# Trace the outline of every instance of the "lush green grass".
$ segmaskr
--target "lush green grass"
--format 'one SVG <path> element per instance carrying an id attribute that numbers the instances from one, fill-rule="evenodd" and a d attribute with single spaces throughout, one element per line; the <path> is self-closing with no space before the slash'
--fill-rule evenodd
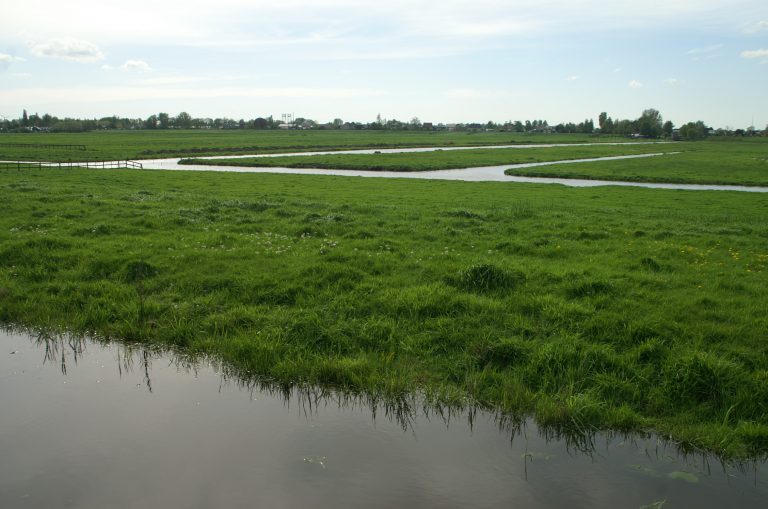
<path id="1" fill-rule="evenodd" d="M 439 151 L 415 153 L 353 154 L 342 154 L 226 159 L 183 159 L 180 164 L 199 164 L 229 166 L 254 167 L 326 168 L 337 169 L 383 171 L 425 171 L 483 166 L 488 166 L 609 156 L 667 152 L 679 151 L 681 144 L 639 144 L 637 145 L 609 145 L 490 149 L 480 149 L 452 151 Z"/>
<path id="2" fill-rule="evenodd" d="M 75 134 L 57 133 L 0 134 L 0 160 L 67 161 L 138 159 L 201 155 L 261 153 L 289 151 L 334 150 L 361 148 L 387 148 L 429 146 L 475 146 L 517 143 L 573 143 L 589 141 L 627 141 L 616 137 L 598 137 L 580 134 L 534 134 L 483 132 L 464 132 L 314 131 L 209 130 L 145 130 L 141 131 L 106 131 Z M 79 150 L 2 146 L 5 144 L 83 144 L 88 148 L 84 151 Z"/>
<path id="3" fill-rule="evenodd" d="M 578 431 L 597 429 L 649 430 L 730 456 L 753 456 L 768 453 L 768 247 L 768 200 L 762 194 L 609 188 L 575 189 L 552 186 L 279 175 L 70 169 L 60 170 L 0 170 L 3 213 L 0 217 L 0 322 L 174 345 L 187 351 L 213 354 L 241 370 L 282 383 L 316 383 L 391 398 L 422 391 L 433 401 L 451 404 L 477 403 L 481 406 L 536 416 L 540 423 Z"/>
<path id="4" fill-rule="evenodd" d="M 510 175 L 540 177 L 582 178 L 621 181 L 705 184 L 726 184 L 756 186 L 768 186 L 768 138 L 753 138 L 741 140 L 718 140 L 681 144 L 682 153 L 667 157 L 636 160 L 608 161 L 554 165 L 543 167 L 510 169 L 505 172 Z"/>

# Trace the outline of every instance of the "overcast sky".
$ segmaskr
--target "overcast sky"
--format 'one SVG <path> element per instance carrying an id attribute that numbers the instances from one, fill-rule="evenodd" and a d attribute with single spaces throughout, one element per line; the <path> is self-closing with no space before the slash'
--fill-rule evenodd
<path id="1" fill-rule="evenodd" d="M 677 124 L 699 119 L 717 127 L 747 127 L 753 120 L 758 129 L 768 124 L 768 2 L 764 0 L 552 0 L 215 0 L 135 0 L 127 1 L 87 0 L 0 0 L 0 115 L 17 119 L 23 111 L 82 117 L 120 116 L 143 117 L 162 111 L 175 115 L 184 110 L 196 117 L 250 118 L 290 113 L 324 122 L 337 118 L 370 122 L 377 117 L 438 122 L 545 119 L 552 123 L 596 118 L 602 110 L 615 118 L 634 118 L 651 106 Z"/>

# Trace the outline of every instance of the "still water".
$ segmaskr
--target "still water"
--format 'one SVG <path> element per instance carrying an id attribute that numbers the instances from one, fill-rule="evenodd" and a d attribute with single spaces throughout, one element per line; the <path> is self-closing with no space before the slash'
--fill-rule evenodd
<path id="1" fill-rule="evenodd" d="M 327 175 L 356 177 L 446 180 L 452 180 L 478 182 L 504 182 L 548 184 L 557 184 L 572 187 L 620 186 L 680 190 L 734 191 L 761 193 L 768 193 L 768 187 L 731 185 L 658 183 L 646 182 L 614 181 L 587 179 L 512 176 L 504 174 L 506 170 L 547 166 L 558 164 L 575 164 L 579 163 L 657 157 L 671 157 L 676 153 L 656 153 L 541 162 L 462 168 L 442 170 L 405 172 L 399 171 L 385 171 L 272 167 L 256 167 L 224 166 L 205 164 L 181 165 L 178 158 L 145 160 L 141 161 L 145 169 L 188 171 L 209 171 L 222 172 L 300 174 Z M 251 155 L 247 156 L 219 156 L 215 159 L 236 159 L 246 157 L 271 157 L 289 155 L 302 155 L 325 154 L 329 152 L 312 153 Z M 388 153 L 436 151 L 442 149 L 430 148 L 418 149 L 389 149 Z M 334 153 L 374 153 L 373 149 Z M 451 150 L 472 149 L 477 147 L 456 147 Z M 198 158 L 202 161 L 207 158 Z"/>
<path id="2" fill-rule="evenodd" d="M 520 427 L 510 426 L 495 415 L 481 412 L 442 413 L 416 406 L 389 408 L 314 390 L 282 390 L 237 378 L 224 366 L 202 360 L 191 361 L 173 353 L 145 350 L 142 346 L 36 336 L 0 331 L 0 508 L 151 508 L 415 507 L 637 508 L 655 503 L 655 507 L 766 507 L 768 496 L 768 465 L 722 465 L 717 459 L 683 454 L 653 437 L 638 438 L 598 436 L 579 444 L 544 436 L 531 421 Z"/>

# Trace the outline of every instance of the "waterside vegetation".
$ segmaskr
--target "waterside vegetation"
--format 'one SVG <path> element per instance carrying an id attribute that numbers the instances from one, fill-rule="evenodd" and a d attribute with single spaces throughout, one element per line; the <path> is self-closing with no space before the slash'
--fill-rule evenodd
<path id="1" fill-rule="evenodd" d="M 429 152 L 403 153 L 303 155 L 228 159 L 181 159 L 180 164 L 192 165 L 196 164 L 245 167 L 279 167 L 411 172 L 515 164 L 627 155 L 662 153 L 670 153 L 681 149 L 682 144 L 668 143 L 633 143 L 618 145 L 601 143 L 596 145 L 524 148 L 494 148 L 466 150 L 441 150 Z"/>
<path id="2" fill-rule="evenodd" d="M 711 140 L 702 142 L 679 144 L 681 148 L 680 152 L 670 157 L 633 160 L 589 162 L 574 164 L 553 165 L 533 168 L 516 168 L 505 170 L 508 175 L 535 177 L 569 178 L 643 182 L 759 186 L 768 186 L 768 138 L 754 138 Z"/>
<path id="3" fill-rule="evenodd" d="M 121 130 L 78 133 L 0 133 L 0 159 L 7 160 L 68 162 L 79 161 L 142 159 L 225 155 L 235 155 L 323 150 L 367 149 L 442 146 L 489 146 L 502 144 L 612 142 L 628 140 L 617 136 L 595 136 L 587 134 L 549 134 L 472 131 L 468 132 L 426 131 L 348 131 L 344 130 L 322 131 L 306 131 L 204 130 Z M 72 150 L 71 145 L 84 145 L 86 150 Z M 60 145 L 58 148 L 40 145 Z"/>

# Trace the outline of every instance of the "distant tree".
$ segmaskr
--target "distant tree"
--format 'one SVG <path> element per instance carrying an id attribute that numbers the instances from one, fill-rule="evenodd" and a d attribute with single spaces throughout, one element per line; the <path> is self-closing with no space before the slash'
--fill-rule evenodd
<path id="1" fill-rule="evenodd" d="M 601 112 L 599 115 L 598 121 L 599 127 L 601 130 L 601 132 L 605 130 L 605 127 L 608 116 L 606 112 Z"/>
<path id="2" fill-rule="evenodd" d="M 662 130 L 663 132 L 665 137 L 671 137 L 673 133 L 674 129 L 674 124 L 669 120 L 663 123 Z"/>
<path id="3" fill-rule="evenodd" d="M 144 123 L 144 127 L 147 129 L 156 129 L 158 124 L 158 118 L 156 115 L 152 115 L 148 117 Z"/>
<path id="4" fill-rule="evenodd" d="M 662 125 L 662 117 L 659 111 L 651 108 L 643 111 L 642 115 L 637 121 L 638 130 L 641 135 L 650 137 L 651 138 L 659 138 L 663 132 Z"/>
<path id="5" fill-rule="evenodd" d="M 266 118 L 258 117 L 260 118 L 256 118 L 253 122 L 253 127 L 256 129 L 267 129 L 269 126 L 269 122 Z"/>
<path id="6" fill-rule="evenodd" d="M 27 110 L 23 108 L 23 112 L 21 121 L 21 125 L 22 127 L 26 127 L 27 126 L 29 122 Z"/>
<path id="7" fill-rule="evenodd" d="M 631 134 L 636 131 L 636 123 L 626 119 L 616 121 L 614 129 L 614 134 L 625 135 Z"/>
<path id="8" fill-rule="evenodd" d="M 590 134 L 594 132 L 594 123 L 592 119 L 585 119 L 585 121 L 581 123 L 577 126 L 577 131 L 580 132 Z"/>
<path id="9" fill-rule="evenodd" d="M 176 117 L 174 121 L 174 125 L 179 128 L 186 129 L 190 129 L 192 126 L 192 122 L 193 120 L 190 114 L 186 112 L 180 112 Z"/>
<path id="10" fill-rule="evenodd" d="M 680 127 L 679 131 L 682 139 L 691 141 L 704 139 L 708 136 L 709 128 L 705 125 L 703 121 L 697 121 L 695 122 L 690 122 Z"/>
<path id="11" fill-rule="evenodd" d="M 604 122 L 604 123 L 601 127 L 601 132 L 603 133 L 610 134 L 614 134 L 615 126 L 613 119 L 611 117 L 607 117 Z"/>
<path id="12" fill-rule="evenodd" d="M 419 129 L 422 125 L 422 123 L 418 117 L 414 117 L 409 121 L 409 126 L 413 129 Z"/>
<path id="13" fill-rule="evenodd" d="M 170 118 L 168 114 L 162 112 L 157 115 L 157 117 L 159 124 L 159 128 L 161 129 L 165 129 L 169 128 L 170 124 Z"/>
<path id="14" fill-rule="evenodd" d="M 342 119 L 340 118 L 335 118 L 332 124 L 335 129 L 340 129 L 343 125 L 344 123 Z"/>

